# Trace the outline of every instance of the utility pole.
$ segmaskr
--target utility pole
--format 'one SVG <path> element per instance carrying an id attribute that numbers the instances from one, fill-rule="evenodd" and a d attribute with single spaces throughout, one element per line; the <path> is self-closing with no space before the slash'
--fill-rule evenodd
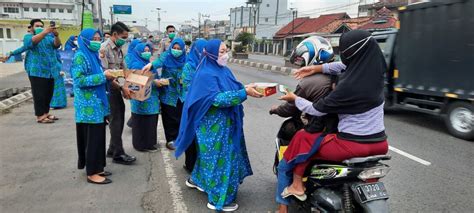
<path id="1" fill-rule="evenodd" d="M 292 35 L 291 40 L 291 47 L 293 50 L 294 35 L 294 27 L 295 29 L 294 24 L 295 17 L 297 13 L 297 12 L 295 8 L 290 8 L 292 11 L 293 18 L 292 19 L 292 28 L 291 37 Z"/>
<path id="2" fill-rule="evenodd" d="M 114 22 L 114 20 L 113 7 L 110 7 L 110 13 L 111 17 L 110 22 L 110 28 Z"/>
<path id="3" fill-rule="evenodd" d="M 276 10 L 275 21 L 275 25 L 279 24 L 278 23 L 278 19 L 279 7 L 279 0 L 277 0 Z"/>
<path id="4" fill-rule="evenodd" d="M 103 24 L 102 9 L 101 0 L 96 1 L 98 2 L 98 12 L 99 24 L 99 28 L 102 33 L 103 31 Z"/>
<path id="5" fill-rule="evenodd" d="M 201 13 L 198 13 L 198 37 L 201 38 L 202 38 L 201 35 Z"/>
<path id="6" fill-rule="evenodd" d="M 161 19 L 160 14 L 160 12 L 161 8 L 156 8 L 158 17 L 157 16 L 158 26 L 158 31 L 160 32 L 161 27 L 160 24 Z"/>
<path id="7" fill-rule="evenodd" d="M 145 26 L 147 29 L 148 25 L 148 18 L 145 18 Z"/>

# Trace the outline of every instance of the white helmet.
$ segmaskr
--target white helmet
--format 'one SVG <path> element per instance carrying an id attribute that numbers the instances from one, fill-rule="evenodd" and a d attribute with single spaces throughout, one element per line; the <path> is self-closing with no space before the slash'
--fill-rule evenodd
<path id="1" fill-rule="evenodd" d="M 330 42 L 326 39 L 320 36 L 311 36 L 311 37 L 304 39 L 293 51 L 290 57 L 290 62 L 293 64 L 301 67 L 310 65 L 327 63 L 333 60 L 334 56 L 334 52 Z"/>

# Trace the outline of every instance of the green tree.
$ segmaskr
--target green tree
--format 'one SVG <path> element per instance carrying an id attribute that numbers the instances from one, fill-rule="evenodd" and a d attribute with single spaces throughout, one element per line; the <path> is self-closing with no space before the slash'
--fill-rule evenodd
<path id="1" fill-rule="evenodd" d="M 247 45 L 252 43 L 253 42 L 255 38 L 253 34 L 247 32 L 243 32 L 239 34 L 236 39 L 237 42 L 241 42 L 243 46 L 247 46 Z"/>

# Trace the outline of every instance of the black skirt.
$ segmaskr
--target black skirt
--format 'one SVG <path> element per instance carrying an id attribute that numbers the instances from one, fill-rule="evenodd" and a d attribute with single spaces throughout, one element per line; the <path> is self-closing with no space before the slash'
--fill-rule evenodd
<path id="1" fill-rule="evenodd" d="M 76 123 L 76 130 L 78 153 L 78 169 L 82 169 L 86 168 L 86 172 L 88 176 L 89 176 L 103 172 L 106 165 L 106 132 L 105 123 L 96 124 L 80 123 Z"/>
<path id="2" fill-rule="evenodd" d="M 148 115 L 144 115 L 132 113 L 132 143 L 134 148 L 139 151 L 143 151 L 148 150 L 155 149 L 155 145 L 157 144 L 157 132 L 158 118 L 158 114 Z"/>

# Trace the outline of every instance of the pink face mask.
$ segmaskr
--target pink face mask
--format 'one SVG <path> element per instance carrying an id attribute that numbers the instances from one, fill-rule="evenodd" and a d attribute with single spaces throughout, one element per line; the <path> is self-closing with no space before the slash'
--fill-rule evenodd
<path id="1" fill-rule="evenodd" d="M 226 53 L 225 54 L 221 56 L 217 59 L 217 63 L 221 66 L 226 66 L 229 58 L 229 54 L 227 53 Z"/>

